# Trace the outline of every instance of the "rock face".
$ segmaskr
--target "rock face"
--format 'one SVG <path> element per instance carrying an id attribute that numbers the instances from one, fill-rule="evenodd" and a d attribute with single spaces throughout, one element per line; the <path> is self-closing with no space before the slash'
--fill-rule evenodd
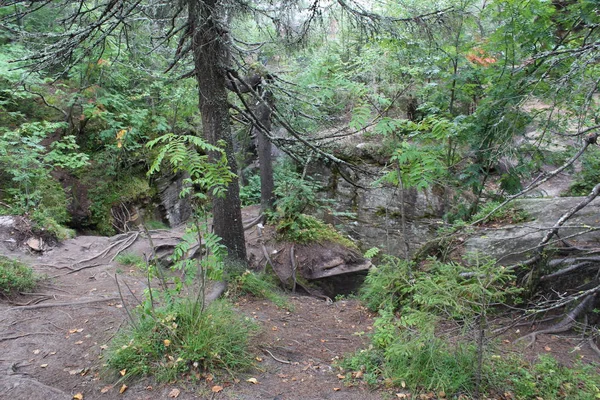
<path id="1" fill-rule="evenodd" d="M 491 228 L 481 228 L 472 236 L 465 241 L 465 251 L 470 252 L 476 252 L 495 258 L 501 265 L 509 265 L 523 261 L 531 257 L 531 253 L 551 228 L 561 216 L 581 202 L 583 198 L 577 197 L 564 197 L 560 198 L 539 198 L 523 199 L 518 201 L 517 205 L 528 213 L 533 221 L 517 224 Z M 560 229 L 559 234 L 562 239 L 568 240 L 570 244 L 581 245 L 600 244 L 600 232 L 586 232 L 592 227 L 597 227 L 600 220 L 600 199 L 596 199 L 576 214 Z"/>
<path id="2" fill-rule="evenodd" d="M 351 180 L 354 184 L 349 183 L 340 173 L 323 174 L 319 178 L 328 183 L 329 190 L 328 197 L 333 200 L 333 208 L 339 214 L 349 214 L 331 218 L 328 222 L 332 222 L 340 227 L 351 238 L 358 241 L 363 249 L 378 247 L 388 254 L 404 255 L 404 239 L 402 224 L 402 197 L 403 197 L 406 226 L 405 231 L 410 253 L 412 253 L 435 235 L 440 219 L 446 211 L 445 193 L 436 190 L 420 191 L 413 189 L 405 190 L 403 196 L 399 188 L 375 182 L 380 178 L 381 166 L 370 167 L 372 174 L 353 175 Z M 344 174 L 347 178 L 349 173 Z"/>
<path id="3" fill-rule="evenodd" d="M 192 209 L 188 200 L 180 198 L 180 193 L 183 188 L 183 181 L 186 177 L 182 174 L 178 174 L 176 175 L 166 175 L 159 178 L 156 183 L 163 213 L 172 227 L 178 226 L 187 221 L 192 216 Z"/>

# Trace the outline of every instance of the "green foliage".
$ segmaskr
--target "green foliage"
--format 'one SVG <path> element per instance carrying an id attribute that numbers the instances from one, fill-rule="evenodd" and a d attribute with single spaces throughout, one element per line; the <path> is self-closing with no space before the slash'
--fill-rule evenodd
<path id="1" fill-rule="evenodd" d="M 492 223 L 515 224 L 531 220 L 531 217 L 524 209 L 520 208 L 518 202 L 514 202 L 508 204 L 491 214 L 483 223 Z M 502 202 L 488 202 L 474 215 L 471 217 L 471 221 L 477 221 L 487 216 L 491 212 L 499 206 Z"/>
<path id="2" fill-rule="evenodd" d="M 356 248 L 356 246 L 351 240 L 344 236 L 332 226 L 321 221 L 314 217 L 304 214 L 298 214 L 293 217 L 279 220 L 276 226 L 277 232 L 281 235 L 284 240 L 288 240 L 297 243 L 305 244 L 310 243 L 319 243 L 330 242 L 337 243 L 350 248 Z"/>
<path id="3" fill-rule="evenodd" d="M 181 194 L 182 197 L 191 194 L 192 186 L 196 186 L 216 197 L 224 196 L 228 183 L 232 180 L 233 174 L 228 168 L 226 155 L 222 148 L 211 145 L 201 138 L 193 135 L 176 135 L 169 133 L 147 143 L 149 149 L 159 145 L 157 154 L 147 174 L 151 175 L 160 172 L 163 161 L 168 163 L 173 172 L 186 171 L 190 176 L 187 186 Z M 200 201 L 206 201 L 208 197 L 202 192 L 195 192 L 194 197 Z M 209 163 L 209 151 L 221 157 Z"/>
<path id="4" fill-rule="evenodd" d="M 258 204 L 260 204 L 261 196 L 261 181 L 259 175 L 251 175 L 248 179 L 248 185 L 240 187 L 240 198 L 242 206 L 248 206 Z"/>
<path id="5" fill-rule="evenodd" d="M 584 153 L 582 160 L 581 171 L 576 174 L 574 182 L 571 185 L 568 191 L 568 195 L 575 196 L 587 196 L 596 184 L 600 183 L 600 152 L 592 150 Z"/>
<path id="6" fill-rule="evenodd" d="M 91 215 L 90 220 L 93 229 L 100 234 L 109 236 L 115 233 L 115 229 L 112 223 L 112 218 L 111 211 L 112 207 L 117 205 L 134 203 L 145 198 L 149 198 L 154 194 L 153 190 L 150 186 L 147 179 L 138 176 L 125 174 L 113 180 L 110 176 L 104 175 L 102 170 L 97 169 L 87 175 L 83 181 L 89 184 L 88 196 L 91 201 L 90 208 Z"/>
<path id="7" fill-rule="evenodd" d="M 560 399 L 587 400 L 600 398 L 600 379 L 597 373 L 596 366 L 578 363 L 569 367 L 560 364 L 550 355 L 542 355 L 533 363 L 528 362 L 516 356 L 492 356 L 486 372 L 490 378 L 488 383 L 490 391 L 500 393 L 512 392 L 516 399 Z"/>
<path id="8" fill-rule="evenodd" d="M 146 268 L 146 263 L 142 257 L 138 255 L 130 253 L 121 253 L 116 257 L 115 261 L 120 264 L 124 266 L 131 266 L 142 269 Z"/>
<path id="9" fill-rule="evenodd" d="M 251 294 L 259 298 L 264 298 L 270 301 L 279 308 L 290 309 L 291 305 L 281 291 L 272 275 L 268 275 L 265 273 L 257 273 L 248 270 L 234 278 L 230 284 L 229 292 L 234 296 L 241 294 Z"/>
<path id="10" fill-rule="evenodd" d="M 340 234 L 334 227 L 304 213 L 329 210 L 329 201 L 319 196 L 318 191 L 320 187 L 317 181 L 309 177 L 305 177 L 293 170 L 290 165 L 284 164 L 275 170 L 275 193 L 277 197 L 275 204 L 275 211 L 269 215 L 270 221 L 275 223 L 277 231 L 283 239 L 298 243 L 325 242 L 334 242 L 352 248 L 356 248 L 352 241 Z"/>
<path id="11" fill-rule="evenodd" d="M 31 268 L 16 260 L 4 256 L 0 256 L 0 295 L 8 296 L 17 292 L 27 292 L 32 290 L 35 286 L 38 280 Z"/>
<path id="12" fill-rule="evenodd" d="M 430 390 L 442 390 L 449 394 L 472 392 L 478 368 L 477 358 L 479 349 L 469 337 L 470 331 L 478 331 L 485 322 L 492 305 L 501 303 L 520 292 L 510 284 L 515 279 L 510 272 L 490 261 L 473 258 L 472 267 L 430 260 L 419 270 L 409 262 L 390 256 L 384 256 L 381 264 L 370 271 L 360 295 L 369 309 L 378 310 L 379 315 L 374 324 L 372 339 L 373 347 L 369 352 L 355 354 L 346 365 L 351 368 L 357 364 L 357 359 L 367 358 L 370 368 L 363 372 L 370 374 L 370 381 L 377 374 L 397 384 L 404 382 L 411 391 Z M 456 325 L 456 330 L 449 334 L 440 329 L 439 322 L 443 320 Z"/>
<path id="13" fill-rule="evenodd" d="M 111 344 L 107 361 L 109 367 L 117 371 L 125 369 L 127 378 L 143 375 L 151 375 L 163 382 L 170 381 L 186 374 L 193 378 L 195 372 L 210 371 L 214 373 L 225 369 L 229 374 L 247 369 L 252 365 L 252 357 L 248 348 L 249 339 L 257 328 L 249 318 L 241 316 L 228 301 L 221 300 L 213 302 L 203 313 L 191 301 L 185 300 L 177 303 L 172 307 L 156 309 L 152 317 L 142 314 L 138 322 L 127 331 L 116 337 Z"/>

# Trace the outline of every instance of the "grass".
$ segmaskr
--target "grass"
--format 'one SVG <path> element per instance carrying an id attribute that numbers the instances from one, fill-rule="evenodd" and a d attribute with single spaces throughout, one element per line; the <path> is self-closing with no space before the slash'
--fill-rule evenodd
<path id="1" fill-rule="evenodd" d="M 38 279 L 34 274 L 31 268 L 16 260 L 4 256 L 0 256 L 0 294 L 7 296 L 19 292 L 32 290 L 35 286 Z"/>
<path id="2" fill-rule="evenodd" d="M 135 325 L 115 338 L 109 349 L 108 367 L 116 371 L 126 370 L 125 379 L 136 376 L 153 375 L 158 380 L 163 382 L 175 380 L 183 375 L 192 378 L 205 371 L 215 373 L 222 371 L 232 374 L 237 371 L 245 370 L 252 366 L 253 356 L 248 350 L 249 340 L 258 329 L 252 320 L 242 316 L 225 300 L 219 300 L 212 303 L 203 313 L 190 300 L 181 300 L 171 307 L 153 311 L 152 315 L 142 314 Z"/>
<path id="3" fill-rule="evenodd" d="M 245 272 L 235 278 L 231 284 L 229 293 L 235 296 L 242 294 L 250 294 L 260 298 L 264 298 L 270 301 L 280 308 L 291 310 L 291 305 L 276 283 L 273 276 L 262 273 L 256 273 L 246 270 Z"/>
<path id="4" fill-rule="evenodd" d="M 141 256 L 130 253 L 122 253 L 117 256 L 115 260 L 120 264 L 124 266 L 133 266 L 137 267 L 141 269 L 146 269 L 146 263 Z"/>

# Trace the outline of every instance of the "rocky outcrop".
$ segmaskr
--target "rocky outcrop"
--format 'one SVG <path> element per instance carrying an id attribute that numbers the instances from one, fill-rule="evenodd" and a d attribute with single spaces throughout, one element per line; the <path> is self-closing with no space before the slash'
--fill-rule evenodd
<path id="1" fill-rule="evenodd" d="M 582 201 L 582 197 L 564 197 L 560 198 L 535 198 L 518 200 L 517 206 L 525 211 L 530 217 L 531 221 L 517 224 L 480 228 L 469 238 L 465 240 L 464 247 L 466 252 L 484 254 L 495 259 L 502 265 L 509 265 L 524 261 L 531 257 L 533 251 L 547 233 L 548 229 L 552 228 L 562 215 Z M 563 225 L 559 232 L 560 238 L 568 240 L 573 246 L 600 245 L 600 231 L 590 231 L 593 227 L 597 227 L 600 221 L 600 199 L 596 199 L 577 213 Z"/>
<path id="2" fill-rule="evenodd" d="M 162 213 L 172 227 L 178 226 L 187 221 L 192 216 L 192 209 L 189 200 L 185 198 L 181 198 L 180 194 L 184 186 L 183 182 L 186 177 L 182 174 L 169 175 L 164 175 L 157 179 L 156 184 L 160 201 L 160 205 Z"/>

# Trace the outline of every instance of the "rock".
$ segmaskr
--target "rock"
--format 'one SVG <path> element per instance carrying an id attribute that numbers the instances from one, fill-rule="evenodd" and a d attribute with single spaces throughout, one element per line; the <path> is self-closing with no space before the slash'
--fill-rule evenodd
<path id="1" fill-rule="evenodd" d="M 519 200 L 517 204 L 533 219 L 529 222 L 490 228 L 481 228 L 472 236 L 466 240 L 464 244 L 466 252 L 484 254 L 495 259 L 502 265 L 509 265 L 524 261 L 531 257 L 535 248 L 560 217 L 583 200 L 583 197 L 564 197 L 560 198 L 535 198 Z M 600 221 L 600 199 L 596 199 L 568 220 L 559 231 L 560 237 L 578 245 L 600 244 L 600 231 L 583 233 L 592 227 L 596 227 Z"/>
<path id="2" fill-rule="evenodd" d="M 45 246 L 44 242 L 42 238 L 31 237 L 25 242 L 28 247 L 32 250 L 37 252 L 41 252 L 45 250 Z"/>

